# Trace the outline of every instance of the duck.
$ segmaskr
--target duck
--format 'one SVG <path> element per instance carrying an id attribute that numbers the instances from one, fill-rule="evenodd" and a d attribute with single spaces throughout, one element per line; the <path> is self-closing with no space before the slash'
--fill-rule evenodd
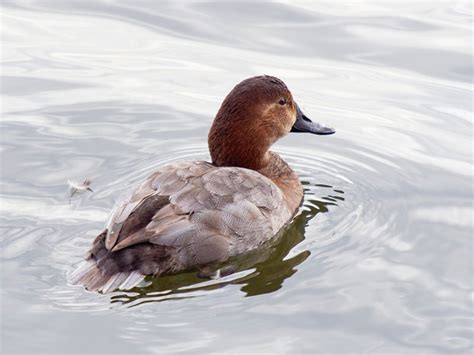
<path id="1" fill-rule="evenodd" d="M 312 121 L 302 112 L 285 83 L 275 76 L 261 75 L 246 79 L 237 84 L 224 99 L 214 119 L 208 135 L 208 144 L 211 161 L 178 161 L 164 166 L 155 171 L 114 206 L 103 231 L 96 237 L 84 261 L 71 275 L 71 284 L 82 285 L 88 290 L 106 293 L 116 290 L 126 290 L 139 286 L 147 275 L 154 277 L 217 268 L 232 258 L 258 249 L 261 245 L 270 240 L 289 223 L 296 214 L 303 200 L 303 188 L 298 176 L 280 155 L 270 150 L 274 143 L 291 132 L 327 135 L 335 133 L 334 129 Z"/>

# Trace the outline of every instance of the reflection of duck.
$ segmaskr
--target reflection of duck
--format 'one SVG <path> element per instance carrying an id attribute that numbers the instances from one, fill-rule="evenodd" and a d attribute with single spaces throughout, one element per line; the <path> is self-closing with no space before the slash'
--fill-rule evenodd
<path id="1" fill-rule="evenodd" d="M 280 156 L 268 150 L 271 145 L 290 131 L 320 134 L 333 134 L 334 130 L 312 122 L 304 115 L 294 101 L 290 92 L 281 80 L 270 76 L 259 76 L 245 80 L 237 85 L 224 100 L 209 133 L 209 147 L 213 164 L 203 161 L 178 162 L 164 167 L 151 175 L 125 199 L 117 204 L 112 213 L 106 228 L 95 240 L 86 262 L 73 275 L 73 282 L 83 284 L 90 290 L 101 290 L 105 292 L 118 288 L 127 289 L 136 285 L 147 275 L 171 274 L 196 269 L 203 269 L 215 266 L 237 255 L 254 250 L 273 236 L 293 217 L 302 201 L 303 189 L 298 177 Z"/>

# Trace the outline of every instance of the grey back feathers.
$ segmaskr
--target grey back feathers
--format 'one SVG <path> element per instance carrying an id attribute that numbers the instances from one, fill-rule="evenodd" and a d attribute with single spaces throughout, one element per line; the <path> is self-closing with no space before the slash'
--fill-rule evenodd
<path id="1" fill-rule="evenodd" d="M 107 223 L 105 232 L 97 237 L 89 256 L 89 264 L 76 274 L 73 281 L 84 284 L 87 288 L 107 292 L 117 288 L 134 286 L 142 280 L 144 275 L 157 275 L 192 270 L 207 264 L 224 261 L 229 257 L 254 249 L 277 233 L 293 215 L 284 203 L 281 190 L 268 178 L 252 170 L 234 167 L 217 167 L 205 161 L 184 161 L 165 166 L 148 177 L 144 182 L 116 204 Z"/>

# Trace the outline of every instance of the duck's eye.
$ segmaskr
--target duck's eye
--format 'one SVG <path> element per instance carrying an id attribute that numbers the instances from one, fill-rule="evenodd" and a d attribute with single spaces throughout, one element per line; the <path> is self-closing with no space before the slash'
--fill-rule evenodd
<path id="1" fill-rule="evenodd" d="M 282 98 L 279 100 L 279 104 L 283 106 L 284 104 L 285 106 L 287 102 L 286 99 Z"/>

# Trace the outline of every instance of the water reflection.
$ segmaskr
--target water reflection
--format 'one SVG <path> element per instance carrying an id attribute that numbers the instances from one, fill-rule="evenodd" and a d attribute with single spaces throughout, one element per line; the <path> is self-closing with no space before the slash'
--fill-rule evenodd
<path id="1" fill-rule="evenodd" d="M 196 272 L 156 278 L 147 278 L 150 283 L 147 287 L 134 289 L 111 297 L 111 302 L 127 304 L 131 307 L 150 302 L 159 302 L 196 297 L 197 291 L 210 291 L 230 285 L 243 285 L 240 289 L 246 296 L 255 296 L 273 292 L 281 288 L 285 280 L 297 272 L 297 266 L 304 262 L 311 254 L 310 250 L 301 251 L 297 255 L 287 258 L 291 250 L 305 239 L 305 233 L 308 222 L 319 214 L 328 212 L 330 206 L 338 206 L 337 202 L 344 201 L 344 192 L 329 185 L 314 184 L 314 187 L 322 187 L 332 189 L 333 194 L 317 199 L 310 198 L 305 200 L 301 211 L 287 227 L 273 240 L 257 251 L 237 258 L 221 268 L 224 270 L 229 267 L 237 273 L 212 281 L 204 281 Z M 307 196 L 312 194 L 311 190 L 306 187 L 305 192 Z M 310 183 L 303 180 L 303 184 L 307 187 Z"/>

